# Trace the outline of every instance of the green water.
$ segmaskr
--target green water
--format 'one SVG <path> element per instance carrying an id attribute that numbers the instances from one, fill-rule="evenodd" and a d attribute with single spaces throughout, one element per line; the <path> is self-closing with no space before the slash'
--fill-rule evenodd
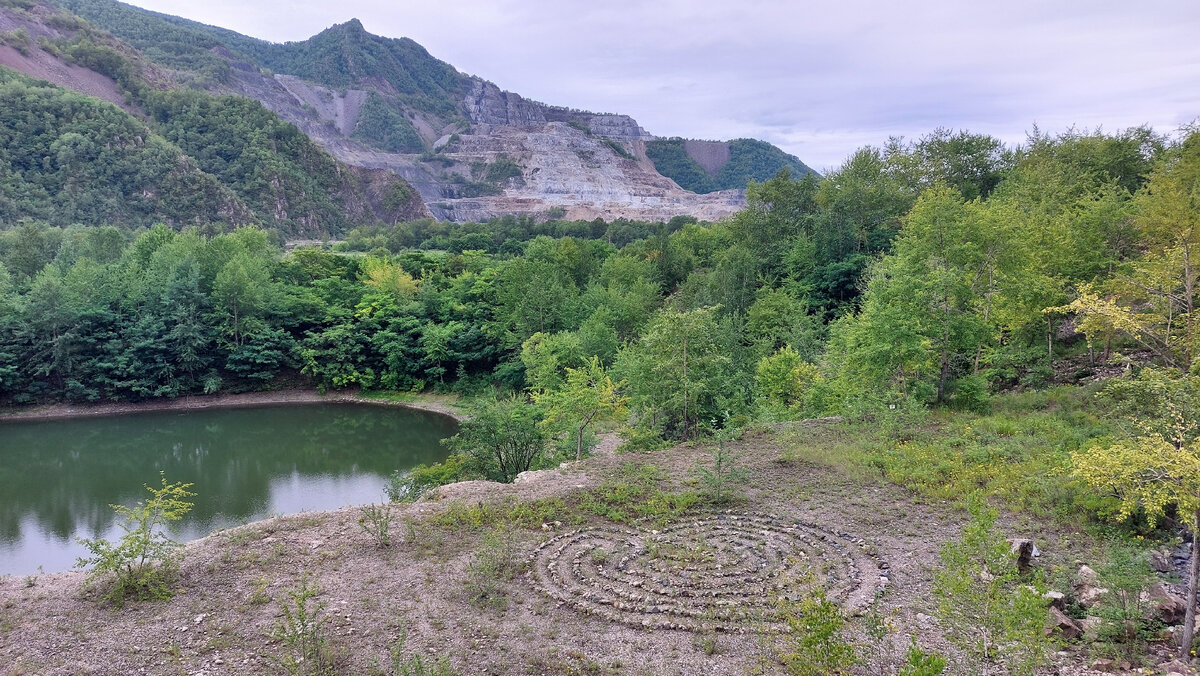
<path id="1" fill-rule="evenodd" d="M 408 409 L 350 404 L 309 404 L 251 408 L 147 413 L 100 418 L 0 423 L 0 575 L 69 570 L 84 550 L 74 541 L 78 537 L 120 537 L 110 503 L 131 504 L 148 496 L 144 484 L 158 485 L 161 470 L 169 481 L 194 482 L 195 508 L 177 529 L 176 540 L 188 541 L 220 529 L 278 514 L 330 509 L 382 500 L 385 478 L 395 470 L 444 459 L 446 452 L 438 440 L 456 433 L 457 423 L 447 417 Z"/>

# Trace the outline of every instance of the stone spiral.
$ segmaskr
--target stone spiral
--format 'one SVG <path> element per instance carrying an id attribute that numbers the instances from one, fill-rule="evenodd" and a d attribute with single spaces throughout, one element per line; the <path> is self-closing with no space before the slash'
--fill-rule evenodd
<path id="1" fill-rule="evenodd" d="M 763 515 L 724 513 L 676 523 L 659 530 L 604 525 L 573 530 L 546 540 L 531 553 L 527 576 L 533 584 L 554 599 L 577 610 L 636 627 L 700 631 L 780 631 L 786 629 L 779 615 L 781 601 L 797 601 L 816 585 L 849 613 L 864 609 L 887 582 L 887 567 L 877 562 L 869 545 L 860 539 L 805 522 Z"/>

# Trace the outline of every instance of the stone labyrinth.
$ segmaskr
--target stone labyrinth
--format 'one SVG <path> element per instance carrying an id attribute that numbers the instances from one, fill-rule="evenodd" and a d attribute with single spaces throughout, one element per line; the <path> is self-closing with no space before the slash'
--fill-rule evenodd
<path id="1" fill-rule="evenodd" d="M 613 526 L 588 527 L 567 532 L 540 544 L 530 556 L 528 578 L 549 596 L 579 611 L 636 627 L 698 631 L 786 631 L 779 613 L 779 600 L 797 601 L 816 585 L 824 588 L 828 597 L 850 613 L 865 609 L 888 582 L 887 565 L 876 560 L 869 545 L 862 540 L 809 523 L 763 515 L 726 513 L 678 523 L 659 530 Z"/>

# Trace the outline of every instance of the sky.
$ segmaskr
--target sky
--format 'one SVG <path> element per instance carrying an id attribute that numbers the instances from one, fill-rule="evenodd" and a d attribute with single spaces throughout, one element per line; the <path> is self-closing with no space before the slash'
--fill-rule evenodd
<path id="1" fill-rule="evenodd" d="M 256 0 L 135 0 L 133 4 L 277 42 L 302 40 L 334 24 L 358 17 L 369 32 L 390 37 L 409 37 L 461 71 L 490 80 L 502 88 L 550 104 L 631 115 L 651 134 L 705 139 L 758 138 L 774 143 L 820 171 L 835 168 L 862 145 L 881 145 L 894 136 L 916 139 L 939 127 L 990 134 L 1010 144 L 1021 143 L 1035 126 L 1044 132 L 1099 128 L 1109 132 L 1147 123 L 1160 132 L 1172 132 L 1200 117 L 1200 0 L 1008 0 L 1000 3 L 963 0 L 806 2 L 782 0 L 439 0 Z"/>

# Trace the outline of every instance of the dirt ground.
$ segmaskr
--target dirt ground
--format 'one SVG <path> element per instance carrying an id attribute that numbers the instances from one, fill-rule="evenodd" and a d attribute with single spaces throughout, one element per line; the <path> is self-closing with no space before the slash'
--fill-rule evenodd
<path id="1" fill-rule="evenodd" d="M 280 517 L 217 533 L 185 546 L 176 595 L 169 601 L 132 604 L 118 611 L 104 606 L 83 588 L 85 572 L 0 578 L 0 674 L 179 674 L 202 675 L 287 673 L 277 662 L 289 649 L 276 636 L 290 592 L 307 583 L 315 585 L 329 642 L 343 674 L 394 674 L 390 653 L 426 655 L 426 665 L 444 655 L 458 674 L 548 674 L 715 675 L 784 673 L 776 655 L 787 637 L 748 629 L 718 632 L 664 629 L 613 620 L 551 596 L 533 573 L 498 582 L 499 602 L 482 607 L 469 601 L 468 568 L 488 529 L 437 522 L 438 515 L 483 504 L 498 505 L 553 496 L 568 498 L 594 487 L 636 462 L 661 467 L 666 489 L 695 487 L 696 465 L 709 462 L 711 447 L 684 445 L 651 453 L 621 453 L 610 434 L 597 454 L 577 465 L 529 474 L 513 486 L 473 481 L 444 487 L 425 499 L 400 508 L 392 524 L 393 546 L 381 549 L 359 526 L 358 508 Z M 884 482 L 786 458 L 776 434 L 763 432 L 730 445 L 751 480 L 732 512 L 764 514 L 785 523 L 812 523 L 867 550 L 888 577 L 875 608 L 893 629 L 880 650 L 898 655 L 914 635 L 924 648 L 955 655 L 931 616 L 930 586 L 939 545 L 959 534 L 965 514 L 947 505 L 919 503 L 901 489 Z M 575 532 L 549 522 L 543 526 L 510 530 L 507 541 L 522 557 L 537 553 L 539 544 Z M 1074 557 L 1063 535 L 1025 531 L 1011 534 L 1036 537 L 1044 554 L 1039 566 Z M 1046 673 L 1083 673 L 1082 658 L 1065 651 Z M 577 530 L 612 527 L 595 516 Z M 815 426 L 797 436 L 830 434 L 828 426 Z M 862 617 L 852 620 L 853 632 L 865 642 Z M 878 673 L 864 666 L 855 673 Z"/>
<path id="2" fill-rule="evenodd" d="M 0 409 L 0 424 L 6 421 L 59 419 L 99 416 L 108 416 L 151 411 L 178 410 L 196 410 L 210 408 L 240 408 L 298 403 L 352 403 L 368 405 L 405 407 L 435 412 L 461 420 L 466 416 L 452 404 L 454 399 L 432 395 L 422 395 L 410 401 L 401 401 L 364 397 L 352 392 L 323 393 L 310 389 L 286 389 L 284 390 L 230 394 L 192 395 L 171 399 L 156 399 L 138 402 L 119 402 L 88 404 L 59 403 L 17 408 Z"/>

